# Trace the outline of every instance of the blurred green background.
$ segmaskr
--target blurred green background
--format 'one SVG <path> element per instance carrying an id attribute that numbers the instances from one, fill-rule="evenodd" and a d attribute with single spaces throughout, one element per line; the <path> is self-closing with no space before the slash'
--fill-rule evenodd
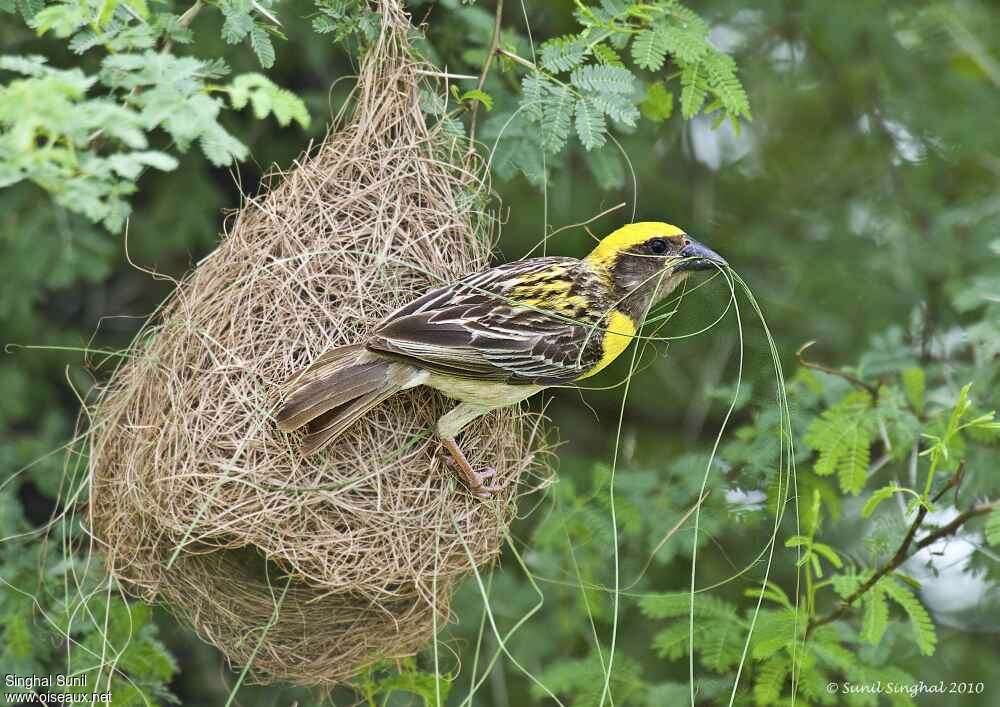
<path id="1" fill-rule="evenodd" d="M 796 372 L 795 349 L 815 339 L 809 358 L 877 380 L 913 360 L 927 366 L 946 408 L 959 386 L 972 380 L 980 408 L 996 408 L 1000 345 L 1000 189 L 1000 6 L 986 2 L 856 2 L 708 0 L 689 4 L 712 24 L 712 43 L 734 56 L 751 101 L 753 120 L 736 133 L 728 123 L 714 130 L 710 118 L 671 119 L 617 133 L 627 164 L 610 144 L 601 166 L 577 143 L 549 160 L 545 192 L 522 176 L 494 180 L 505 220 L 496 260 L 517 259 L 553 228 L 583 221 L 622 201 L 626 206 L 588 225 L 597 236 L 632 218 L 675 222 L 724 255 L 750 286 L 763 308 L 787 377 Z M 93 380 L 77 348 L 123 348 L 171 287 L 126 263 L 123 239 L 55 206 L 39 188 L 22 183 L 0 190 L 0 340 L 9 347 L 0 360 L 0 479 L 3 485 L 3 533 L 48 519 L 63 467 L 59 454 L 42 458 L 71 437 L 80 406 L 71 386 L 86 390 Z M 737 443 L 736 431 L 774 406 L 774 376 L 762 328 L 742 299 L 743 342 L 731 312 L 705 334 L 659 343 L 644 353 L 649 366 L 633 381 L 624 407 L 618 475 L 623 586 L 639 574 L 663 533 L 697 497 L 704 466 L 693 455 L 710 449 L 726 415 L 742 344 L 747 398 L 722 438 Z M 215 246 L 224 209 L 237 208 L 271 165 L 288 166 L 311 139 L 320 139 L 349 82 L 333 83 L 357 71 L 349 55 L 309 27 L 314 5 L 297 1 L 278 6 L 287 41 L 276 42 L 277 60 L 267 76 L 304 98 L 315 120 L 308 131 L 253 119 L 247 112 L 226 115 L 222 123 L 251 147 L 251 157 L 234 169 L 215 168 L 196 150 L 182 156 L 179 170 L 143 174 L 127 233 L 128 255 L 143 267 L 179 278 Z M 544 400 L 560 437 L 559 486 L 512 530 L 526 562 L 544 581 L 545 604 L 514 637 L 508 649 L 534 674 L 561 685 L 553 665 L 591 655 L 590 610 L 606 648 L 611 626 L 608 595 L 579 589 L 580 580 L 609 583 L 612 558 L 604 505 L 589 506 L 545 543 L 537 534 L 546 519 L 601 491 L 600 465 L 611 461 L 623 389 L 556 392 Z M 900 630 L 862 659 L 893 663 L 921 681 L 984 681 L 981 695 L 918 695 L 919 705 L 1000 704 L 996 556 L 971 535 L 940 550 L 935 567 L 907 566 L 924 584 L 921 597 L 939 626 L 937 653 L 923 657 Z M 768 513 L 726 502 L 726 490 L 767 491 L 768 474 L 748 472 L 723 454 L 709 483 L 716 490 L 705 512 L 699 555 L 699 586 L 731 577 L 760 551 L 771 530 Z M 687 661 L 660 658 L 650 644 L 659 624 L 625 601 L 616 633 L 623 671 L 616 704 L 627 704 L 631 674 L 648 704 L 682 704 L 668 685 L 687 681 Z M 493 3 L 422 2 L 410 8 L 442 65 L 455 72 L 477 74 L 492 17 Z M 169 688 L 183 705 L 222 705 L 235 678 L 214 650 L 158 610 L 159 634 L 178 666 Z M 900 518 L 860 519 L 860 498 L 845 495 L 839 515 L 830 514 L 823 534 L 844 556 L 863 564 L 899 530 Z M 633 591 L 685 590 L 689 581 L 692 534 L 683 530 L 660 552 Z M 538 600 L 508 552 L 493 576 L 493 611 L 507 628 Z M 459 623 L 447 630 L 447 667 L 468 669 L 480 623 L 482 597 L 470 582 L 456 601 Z M 690 296 L 662 334 L 674 336 L 700 330 L 720 314 L 730 295 L 718 277 Z M 476 697 L 480 705 L 547 703 L 509 660 L 500 659 Z M 6 54 L 45 53 L 55 66 L 80 61 L 48 38 L 40 39 L 14 15 L 1 15 L 0 44 Z M 560 0 L 523 6 L 535 41 L 577 30 L 571 1 Z M 243 687 L 237 701 L 246 705 L 350 704 L 347 692 L 324 699 L 299 689 Z M 254 57 L 219 40 L 219 16 L 207 16 L 193 27 L 199 48 L 225 57 L 236 71 L 257 70 Z M 996 448 L 970 453 L 971 492 L 985 498 L 999 487 Z M 592 242 L 583 228 L 563 231 L 547 242 L 548 253 L 582 256 Z M 795 587 L 794 554 L 778 554 L 770 577 L 791 593 Z M 712 592 L 736 603 L 761 575 L 755 571 Z M 525 17 L 519 4 L 509 4 L 503 22 L 524 46 Z M 517 88 L 516 74 L 494 72 L 485 89 L 499 95 Z M 821 406 L 792 397 L 798 432 Z M 622 381 L 629 368 L 623 359 L 593 382 L 598 386 Z M 881 474 L 884 481 L 906 477 L 908 461 L 892 461 Z M 482 139 L 496 140 L 498 121 L 482 111 Z M 821 399 L 846 391 L 831 377 Z M 570 543 L 578 568 L 553 548 Z M 466 695 L 468 671 L 461 673 L 453 694 Z"/>

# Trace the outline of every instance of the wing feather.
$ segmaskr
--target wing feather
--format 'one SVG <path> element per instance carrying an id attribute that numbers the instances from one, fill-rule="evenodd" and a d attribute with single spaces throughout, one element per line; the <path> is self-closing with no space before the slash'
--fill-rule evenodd
<path id="1" fill-rule="evenodd" d="M 466 377 L 520 383 L 559 383 L 576 379 L 602 356 L 601 334 L 591 331 L 604 320 L 599 307 L 584 307 L 582 303 L 604 302 L 607 298 L 606 284 L 582 262 L 571 258 L 541 258 L 510 263 L 468 277 L 446 287 L 435 289 L 388 316 L 380 325 L 368 343 L 368 348 L 419 364 L 428 369 Z"/>

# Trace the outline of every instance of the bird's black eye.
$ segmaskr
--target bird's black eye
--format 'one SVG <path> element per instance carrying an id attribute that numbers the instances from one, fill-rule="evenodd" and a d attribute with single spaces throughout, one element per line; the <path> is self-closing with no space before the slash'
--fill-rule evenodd
<path id="1" fill-rule="evenodd" d="M 655 254 L 663 254 L 667 252 L 668 248 L 667 242 L 664 239 L 658 238 L 650 240 L 649 245 L 650 251 Z"/>

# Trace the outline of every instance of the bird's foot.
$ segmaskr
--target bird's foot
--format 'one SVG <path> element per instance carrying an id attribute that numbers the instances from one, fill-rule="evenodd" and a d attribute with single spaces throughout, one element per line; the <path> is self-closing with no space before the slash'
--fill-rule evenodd
<path id="1" fill-rule="evenodd" d="M 477 497 L 486 499 L 492 497 L 493 493 L 503 490 L 509 484 L 509 480 L 498 484 L 491 484 L 485 483 L 496 476 L 497 470 L 492 467 L 484 467 L 474 470 L 453 440 L 441 440 L 449 454 L 446 458 L 448 463 L 456 469 L 471 493 Z"/>
<path id="2" fill-rule="evenodd" d="M 504 481 L 500 483 L 488 484 L 483 482 L 496 476 L 497 470 L 492 467 L 483 467 L 472 471 L 470 477 L 467 481 L 471 492 L 478 497 L 483 498 L 487 498 L 491 497 L 493 493 L 501 491 L 509 485 L 509 481 Z"/>

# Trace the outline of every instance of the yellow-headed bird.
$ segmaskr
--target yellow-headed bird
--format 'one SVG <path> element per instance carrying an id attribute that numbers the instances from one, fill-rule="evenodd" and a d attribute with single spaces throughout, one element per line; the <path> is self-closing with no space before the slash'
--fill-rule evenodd
<path id="1" fill-rule="evenodd" d="M 516 404 L 548 386 L 569 384 L 600 372 L 626 349 L 651 305 L 671 292 L 690 272 L 726 266 L 725 260 L 675 226 L 657 221 L 628 224 L 603 239 L 585 259 L 546 257 L 510 262 L 429 292 L 386 317 L 365 342 L 330 349 L 293 380 L 293 393 L 277 414 L 278 427 L 286 432 L 308 425 L 302 452 L 308 455 L 324 447 L 371 408 L 400 391 L 422 384 L 461 402 L 437 421 L 437 433 L 473 494 L 486 497 L 500 488 L 484 483 L 497 473 L 493 468 L 474 470 L 454 439 L 468 423 L 492 409 Z"/>

